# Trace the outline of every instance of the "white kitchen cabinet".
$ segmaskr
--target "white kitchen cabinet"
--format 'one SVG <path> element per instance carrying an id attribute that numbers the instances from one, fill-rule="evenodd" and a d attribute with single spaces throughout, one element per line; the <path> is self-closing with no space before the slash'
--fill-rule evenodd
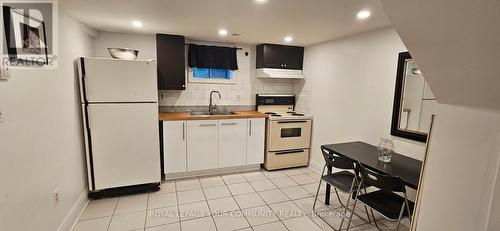
<path id="1" fill-rule="evenodd" d="M 187 172 L 187 156 L 186 151 L 187 147 L 186 126 L 186 121 L 163 121 L 163 125 L 164 161 L 164 173 L 166 174 L 183 172 Z"/>
<path id="2" fill-rule="evenodd" d="M 228 167 L 241 166 L 246 165 L 246 149 L 247 119 L 229 119 L 225 120 L 219 120 L 219 168 Z"/>
<path id="3" fill-rule="evenodd" d="M 194 120 L 192 121 L 187 121 L 187 171 L 194 171 L 212 169 L 218 168 L 218 120 Z"/>
<path id="4" fill-rule="evenodd" d="M 246 152 L 247 156 L 247 165 L 260 164 L 264 162 L 264 155 L 265 147 L 264 149 L 265 139 L 265 118 L 257 118 L 253 119 L 247 119 L 247 138 L 246 140 L 247 144 L 247 148 Z"/>
<path id="5" fill-rule="evenodd" d="M 176 174 L 204 170 L 216 170 L 221 168 L 236 167 L 251 165 L 254 166 L 264 162 L 265 148 L 265 118 L 255 118 L 252 119 L 200 120 L 176 121 L 163 121 L 163 128 L 164 158 L 164 174 Z"/>

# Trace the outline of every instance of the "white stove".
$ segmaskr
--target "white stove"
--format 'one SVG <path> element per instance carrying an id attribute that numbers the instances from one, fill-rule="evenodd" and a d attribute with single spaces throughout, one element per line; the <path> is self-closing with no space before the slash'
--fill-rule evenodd
<path id="1" fill-rule="evenodd" d="M 258 111 L 269 115 L 266 124 L 266 152 L 264 166 L 266 169 L 270 170 L 302 166 L 308 166 L 311 131 L 312 116 L 302 113 L 294 111 L 295 99 L 295 95 L 257 95 L 256 103 Z"/>

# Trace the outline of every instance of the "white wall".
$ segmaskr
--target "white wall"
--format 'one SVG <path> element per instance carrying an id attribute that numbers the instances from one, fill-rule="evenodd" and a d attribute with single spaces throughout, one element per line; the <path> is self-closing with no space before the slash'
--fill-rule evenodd
<path id="1" fill-rule="evenodd" d="M 77 95 L 77 86 L 73 61 L 77 56 L 92 55 L 93 40 L 87 32 L 92 30 L 60 11 L 59 16 L 59 65 L 57 70 L 11 70 L 11 80 L 0 83 L 0 105 L 5 113 L 6 119 L 0 125 L 0 179 L 2 183 L 0 199 L 0 230 L 38 230 L 43 231 L 68 230 L 75 220 L 86 201 L 86 176 L 84 168 L 84 155 L 81 134 L 80 112 Z M 57 206 L 53 205 L 53 192 L 58 188 L 60 195 L 60 201 Z"/>
<path id="2" fill-rule="evenodd" d="M 238 51 L 237 56 L 239 68 L 237 75 L 237 84 L 233 85 L 221 84 L 209 84 L 191 83 L 187 82 L 185 91 L 180 91 L 172 90 L 159 92 L 164 96 L 160 97 L 160 106 L 208 106 L 209 92 L 216 89 L 222 93 L 222 100 L 215 99 L 218 105 L 255 105 L 255 94 L 289 94 L 294 93 L 297 80 L 264 80 L 255 78 L 255 46 L 247 44 L 232 44 L 221 42 L 200 41 L 187 38 L 186 43 L 190 42 L 198 44 L 242 47 L 244 49 Z M 96 56 L 101 57 L 109 57 L 107 50 L 108 47 L 127 47 L 140 50 L 139 55 L 139 59 L 155 59 L 156 55 L 156 44 L 155 35 L 133 34 L 127 34 L 108 32 L 100 32 L 98 37 L 95 41 L 94 51 Z M 249 52 L 249 56 L 244 55 L 245 52 Z M 240 100 L 237 99 L 239 94 Z"/>
<path id="3" fill-rule="evenodd" d="M 106 57 L 111 58 L 107 48 L 129 48 L 139 50 L 138 59 L 143 60 L 152 59 L 156 59 L 156 40 L 155 35 L 134 34 L 130 34 L 109 32 L 99 32 L 98 36 L 94 42 L 94 55 L 97 57 Z"/>
<path id="4" fill-rule="evenodd" d="M 497 112 L 444 104 L 440 104 L 431 139 L 427 161 L 422 192 L 422 200 L 420 214 L 417 225 L 418 230 L 461 230 L 465 231 L 476 230 L 486 230 L 487 222 L 486 218 L 489 212 L 500 155 L 500 114 Z M 498 227 L 499 220 L 494 219 L 489 221 Z M 498 202 L 492 206 L 498 210 Z M 488 230 L 499 230 L 494 228 Z"/>
<path id="5" fill-rule="evenodd" d="M 500 2 L 496 0 L 473 1 L 461 0 L 434 1 L 430 0 L 404 1 L 380 0 L 381 5 L 417 63 L 439 103 L 447 105 L 440 105 L 436 125 L 435 133 L 431 139 L 431 145 L 428 155 L 429 167 L 424 174 L 425 180 L 421 204 L 422 208 L 417 230 L 497 230 L 500 225 L 498 214 L 500 195 L 492 193 L 496 184 L 500 184 L 500 180 L 497 176 L 498 163 L 494 162 L 500 157 L 499 127 L 500 105 L 500 79 L 498 73 L 500 47 L 498 41 L 500 30 L 498 23 L 500 19 Z M 456 107 L 449 105 L 461 105 Z"/>
<path id="6" fill-rule="evenodd" d="M 488 220 L 488 224 L 487 229 L 489 231 L 495 231 L 500 230 L 500 178 L 500 172 L 497 167 L 497 173 L 495 187 L 494 192 L 491 203 L 491 208 Z M 499 148 L 497 149 L 500 149 L 500 141 L 496 143 L 499 143 Z"/>
<path id="7" fill-rule="evenodd" d="M 311 101 L 311 112 L 314 117 L 312 142 L 311 165 L 316 168 L 324 164 L 319 146 L 323 144 L 354 141 L 358 140 L 377 145 L 380 137 L 389 137 L 390 130 L 398 54 L 406 49 L 396 32 L 391 27 L 364 33 L 307 47 L 305 51 L 304 73 L 306 77 L 305 83 L 301 88 L 302 92 L 299 101 Z M 395 137 L 395 151 L 421 160 L 425 150 L 425 144 Z"/>

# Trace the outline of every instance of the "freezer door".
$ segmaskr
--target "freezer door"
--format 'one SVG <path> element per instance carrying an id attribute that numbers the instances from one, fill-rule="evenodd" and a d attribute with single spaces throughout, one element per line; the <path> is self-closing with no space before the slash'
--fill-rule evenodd
<path id="1" fill-rule="evenodd" d="M 81 68 L 80 73 L 82 79 L 80 80 L 84 85 L 82 90 L 86 92 L 83 94 L 89 103 L 96 102 L 157 102 L 158 98 L 157 87 L 157 70 L 155 61 L 137 61 L 99 58 L 84 58 L 79 60 Z"/>
<path id="2" fill-rule="evenodd" d="M 94 178 L 95 190 L 117 187 L 159 182 L 161 179 L 159 143 L 159 131 L 157 113 L 158 108 L 156 103 L 138 103 L 134 104 L 94 104 L 88 105 L 91 147 L 92 163 L 92 167 Z"/>

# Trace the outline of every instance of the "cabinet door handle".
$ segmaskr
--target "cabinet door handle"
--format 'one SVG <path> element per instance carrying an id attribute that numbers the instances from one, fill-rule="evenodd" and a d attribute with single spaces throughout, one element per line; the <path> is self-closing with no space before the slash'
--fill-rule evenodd
<path id="1" fill-rule="evenodd" d="M 284 67 L 287 67 L 286 63 L 285 65 L 284 63 Z"/>
<path id="2" fill-rule="evenodd" d="M 215 126 L 218 124 L 200 124 L 201 127 L 210 127 Z"/>
<path id="3" fill-rule="evenodd" d="M 183 122 L 183 128 L 182 126 L 183 134 L 182 132 L 183 136 L 182 134 L 183 140 L 185 140 L 185 122 Z"/>
<path id="4" fill-rule="evenodd" d="M 221 123 L 221 125 L 235 125 L 238 123 L 234 122 L 223 122 L 225 123 Z"/>
<path id="5" fill-rule="evenodd" d="M 291 154 L 298 153 L 302 153 L 305 151 L 303 150 L 292 150 L 288 151 L 276 152 L 275 155 L 280 155 Z"/>
<path id="6" fill-rule="evenodd" d="M 249 120 L 249 136 L 252 136 L 252 120 Z"/>

